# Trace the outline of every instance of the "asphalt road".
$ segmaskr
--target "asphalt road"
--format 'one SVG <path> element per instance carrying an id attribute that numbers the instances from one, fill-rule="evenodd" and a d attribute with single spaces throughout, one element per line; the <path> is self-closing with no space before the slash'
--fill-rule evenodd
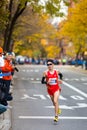
<path id="1" fill-rule="evenodd" d="M 58 123 L 55 124 L 53 120 L 54 116 L 54 109 L 51 101 L 46 90 L 46 89 L 45 85 L 42 85 L 41 82 L 41 77 L 43 72 L 46 68 L 46 66 L 40 65 L 39 66 L 35 65 L 26 65 L 22 66 L 19 66 L 19 73 L 15 73 L 14 80 L 13 97 L 14 97 L 12 105 L 13 105 L 12 114 L 12 130 L 87 130 L 87 74 L 85 74 L 75 69 L 71 69 L 65 66 L 55 66 L 55 68 L 56 68 L 62 72 L 64 76 L 63 79 L 63 84 L 61 85 L 62 91 L 60 97 L 59 103 L 62 110 L 62 114 L 59 116 L 59 120 Z"/>

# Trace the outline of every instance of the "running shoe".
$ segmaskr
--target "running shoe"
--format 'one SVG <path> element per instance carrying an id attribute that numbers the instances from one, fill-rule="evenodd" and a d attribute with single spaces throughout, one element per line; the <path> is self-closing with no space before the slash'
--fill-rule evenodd
<path id="1" fill-rule="evenodd" d="M 55 122 L 58 122 L 58 116 L 55 116 L 54 119 Z"/>
<path id="2" fill-rule="evenodd" d="M 58 110 L 58 114 L 59 116 L 62 112 L 60 108 Z"/>

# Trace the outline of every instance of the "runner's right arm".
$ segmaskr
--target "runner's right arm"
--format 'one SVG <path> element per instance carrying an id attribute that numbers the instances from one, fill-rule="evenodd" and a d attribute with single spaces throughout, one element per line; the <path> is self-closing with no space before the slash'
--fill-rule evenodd
<path id="1" fill-rule="evenodd" d="M 46 75 L 44 71 L 43 76 L 41 80 L 42 85 L 43 84 L 47 84 L 46 79 Z"/>

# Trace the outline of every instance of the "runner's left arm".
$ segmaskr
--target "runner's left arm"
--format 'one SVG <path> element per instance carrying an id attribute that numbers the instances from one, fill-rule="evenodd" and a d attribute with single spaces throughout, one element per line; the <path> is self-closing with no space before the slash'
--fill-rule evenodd
<path id="1" fill-rule="evenodd" d="M 60 85 L 61 83 L 62 85 L 63 75 L 61 72 L 57 71 L 58 77 L 59 75 L 58 82 Z"/>
<path id="2" fill-rule="evenodd" d="M 63 79 L 63 74 L 60 72 L 58 72 L 59 77 L 62 81 Z"/>

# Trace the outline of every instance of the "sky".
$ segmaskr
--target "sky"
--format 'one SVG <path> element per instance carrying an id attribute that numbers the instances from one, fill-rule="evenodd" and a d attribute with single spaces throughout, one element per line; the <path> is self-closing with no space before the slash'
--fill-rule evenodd
<path id="1" fill-rule="evenodd" d="M 53 17 L 55 18 L 51 19 L 51 23 L 54 25 L 56 25 L 57 23 L 57 26 L 59 22 L 60 22 L 64 19 L 65 19 L 66 14 L 67 16 L 67 7 L 63 4 L 65 3 L 61 2 L 61 10 L 59 10 L 65 14 L 65 16 L 61 18 L 62 17 Z M 46 5 L 45 4 L 45 2 L 48 0 L 40 0 L 40 4 Z"/>
<path id="2" fill-rule="evenodd" d="M 52 24 L 56 24 L 60 22 L 64 19 L 65 19 L 65 18 L 67 15 L 67 10 L 68 8 L 63 4 L 65 3 L 61 2 L 61 10 L 59 10 L 65 14 L 65 16 L 61 18 L 62 17 L 56 17 L 52 20 Z"/>

